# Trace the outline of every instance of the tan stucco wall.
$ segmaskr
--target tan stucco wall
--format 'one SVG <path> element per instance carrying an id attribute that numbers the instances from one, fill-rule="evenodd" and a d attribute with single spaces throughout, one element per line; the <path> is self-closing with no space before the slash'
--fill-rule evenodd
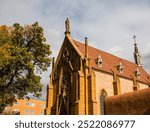
<path id="1" fill-rule="evenodd" d="M 103 89 L 107 92 L 107 96 L 112 96 L 113 94 L 113 83 L 112 85 L 113 81 L 113 76 L 109 75 L 110 74 L 106 74 L 99 72 L 95 71 L 96 79 L 96 90 L 97 98 L 97 100 L 99 95 L 100 95 L 101 90 L 103 90 Z"/>
<path id="2" fill-rule="evenodd" d="M 108 96 L 112 96 L 113 94 L 113 83 L 112 85 L 113 81 L 113 76 L 109 75 L 110 74 L 106 74 L 96 71 L 95 70 L 96 80 L 96 96 L 97 102 L 98 104 L 97 105 L 98 109 L 97 107 L 98 114 L 102 113 L 100 111 L 100 95 L 102 90 L 104 89 L 106 91 L 107 95 Z"/>
<path id="3" fill-rule="evenodd" d="M 120 80 L 120 84 L 121 94 L 125 93 L 126 92 L 132 92 L 133 90 L 133 81 L 128 79 L 123 78 L 119 78 Z"/>
<path id="4" fill-rule="evenodd" d="M 140 89 L 144 89 L 149 87 L 149 86 L 145 84 L 139 83 Z"/>
<path id="5" fill-rule="evenodd" d="M 128 92 L 132 92 L 133 90 L 133 81 L 128 79 L 123 78 L 119 78 L 120 80 L 121 94 Z M 148 88 L 148 85 L 142 83 L 138 83 L 139 85 L 139 89 L 143 89 Z"/>
<path id="6" fill-rule="evenodd" d="M 112 96 L 114 95 L 113 86 L 113 76 L 109 74 L 97 71 L 95 71 L 96 79 L 96 98 L 98 103 L 97 108 L 99 114 L 100 112 L 100 95 L 102 90 L 104 89 L 106 91 L 107 95 L 108 96 Z M 128 92 L 132 92 L 133 90 L 133 81 L 129 79 L 119 77 L 121 78 L 119 78 L 120 80 L 120 84 L 121 94 Z M 140 83 L 139 82 L 140 89 L 148 88 L 148 85 Z"/>

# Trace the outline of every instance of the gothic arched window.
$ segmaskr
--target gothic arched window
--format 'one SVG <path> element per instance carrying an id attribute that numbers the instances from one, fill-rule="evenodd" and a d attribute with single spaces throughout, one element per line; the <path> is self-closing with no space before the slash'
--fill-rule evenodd
<path id="1" fill-rule="evenodd" d="M 103 90 L 101 91 L 100 100 L 100 107 L 101 115 L 104 115 L 104 106 L 106 95 L 106 94 L 105 90 Z"/>

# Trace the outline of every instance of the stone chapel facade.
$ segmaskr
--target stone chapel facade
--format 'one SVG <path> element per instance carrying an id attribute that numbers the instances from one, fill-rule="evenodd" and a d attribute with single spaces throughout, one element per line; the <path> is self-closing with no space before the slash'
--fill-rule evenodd
<path id="1" fill-rule="evenodd" d="M 57 58 L 55 63 L 53 58 L 52 71 L 50 75 L 50 82 L 47 88 L 47 101 L 46 114 L 55 115 L 91 115 L 104 114 L 104 102 L 106 97 L 118 95 L 125 93 L 139 90 L 144 89 L 150 87 L 150 75 L 142 68 L 141 59 L 136 42 L 134 42 L 135 49 L 134 53 L 135 63 L 129 61 L 118 57 L 93 47 L 89 46 L 87 37 L 84 41 L 86 42 L 82 43 L 73 39 L 70 34 L 70 30 L 69 19 L 67 18 L 65 23 L 66 29 L 65 33 L 65 37 Z"/>

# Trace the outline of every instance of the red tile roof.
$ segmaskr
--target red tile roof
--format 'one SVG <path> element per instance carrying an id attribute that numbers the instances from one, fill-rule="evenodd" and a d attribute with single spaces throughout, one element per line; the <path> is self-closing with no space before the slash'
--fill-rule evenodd
<path id="1" fill-rule="evenodd" d="M 88 46 L 88 53 L 89 57 L 91 60 L 92 68 L 109 73 L 113 73 L 114 66 L 120 65 L 118 64 L 121 62 L 123 66 L 123 73 L 121 73 L 118 71 L 117 70 L 117 75 L 127 78 L 132 79 L 134 75 L 137 68 L 137 65 L 134 63 L 129 61 L 113 55 L 109 53 L 105 52 L 101 50 L 99 50 L 90 46 Z M 149 83 L 148 76 L 149 78 L 149 74 L 140 66 L 138 66 L 138 68 L 140 72 L 140 79 L 137 80 L 139 81 L 147 84 Z M 85 44 L 82 43 L 75 40 L 73 40 L 76 45 L 79 49 L 83 55 L 84 57 L 85 55 Z M 99 67 L 96 62 L 98 57 L 98 53 L 100 52 L 101 57 L 103 61 L 102 63 L 102 67 Z"/>

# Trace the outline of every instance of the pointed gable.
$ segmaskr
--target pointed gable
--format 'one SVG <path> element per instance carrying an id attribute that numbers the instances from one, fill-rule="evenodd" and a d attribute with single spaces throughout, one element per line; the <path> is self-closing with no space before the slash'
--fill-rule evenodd
<path id="1" fill-rule="evenodd" d="M 136 64 L 133 63 L 129 61 L 118 57 L 108 53 L 101 50 L 99 50 L 90 46 L 88 46 L 89 56 L 89 57 L 91 60 L 92 68 L 100 71 L 106 72 L 112 74 L 113 72 L 114 66 L 120 65 L 118 64 L 121 62 L 123 66 L 123 73 L 120 73 L 118 70 L 117 73 L 118 75 L 129 79 L 133 79 L 135 72 L 137 68 Z M 140 66 L 138 66 L 138 67 L 140 74 L 140 78 L 137 80 L 140 82 L 148 84 L 148 80 L 149 74 Z M 85 55 L 85 44 L 82 43 L 75 40 L 73 40 L 76 45 L 80 51 L 83 55 L 84 57 Z M 100 52 L 101 57 L 103 61 L 102 67 L 99 67 L 97 64 L 97 60 L 99 52 Z"/>

